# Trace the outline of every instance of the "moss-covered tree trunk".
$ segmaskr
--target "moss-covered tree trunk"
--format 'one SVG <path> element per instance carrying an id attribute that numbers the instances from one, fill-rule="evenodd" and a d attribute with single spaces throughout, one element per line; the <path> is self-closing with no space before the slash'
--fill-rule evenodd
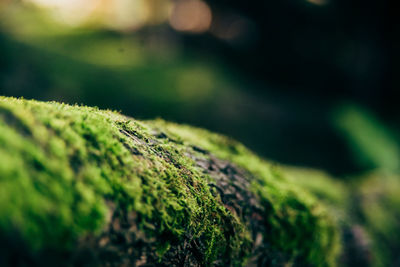
<path id="1" fill-rule="evenodd" d="M 309 266 L 362 265 L 392 263 L 397 259 L 394 253 L 399 248 L 397 240 L 386 233 L 399 229 L 397 213 L 382 212 L 381 202 L 387 204 L 396 211 L 398 182 L 392 182 L 390 188 L 383 187 L 381 182 L 377 183 L 382 191 L 370 193 L 371 179 L 356 186 L 348 186 L 319 174 L 298 169 L 279 168 L 259 158 L 240 144 L 225 137 L 199 129 L 161 121 L 138 121 L 110 111 L 55 103 L 45 103 L 0 97 L 0 266 L 210 266 Z M 382 220 L 393 220 L 386 224 L 376 222 L 368 211 L 369 205 L 375 205 L 375 212 L 379 212 Z"/>

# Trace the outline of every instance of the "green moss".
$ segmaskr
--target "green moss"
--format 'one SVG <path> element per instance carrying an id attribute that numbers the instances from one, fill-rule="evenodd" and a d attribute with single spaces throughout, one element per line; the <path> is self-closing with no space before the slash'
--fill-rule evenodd
<path id="1" fill-rule="evenodd" d="M 323 202 L 325 206 L 329 208 L 330 215 L 335 217 L 342 228 L 349 230 L 355 231 L 355 242 L 359 247 L 371 266 L 391 266 L 399 260 L 398 252 L 400 248 L 400 241 L 396 233 L 400 232 L 400 179 L 399 175 L 380 170 L 377 170 L 358 177 L 352 177 L 346 182 L 334 178 L 323 172 L 311 169 L 285 167 L 284 171 L 289 180 L 311 192 Z M 349 246 L 345 242 L 342 246 Z"/>
<path id="2" fill-rule="evenodd" d="M 223 159 L 229 160 L 253 174 L 254 178 L 251 189 L 259 198 L 265 209 L 265 215 L 267 223 L 264 235 L 264 241 L 272 246 L 272 249 L 285 254 L 287 262 L 315 266 L 334 266 L 340 249 L 339 234 L 334 219 L 327 214 L 327 210 L 311 195 L 291 184 L 289 180 L 282 176 L 278 167 L 261 159 L 243 146 L 233 140 L 217 134 L 210 133 L 205 130 L 165 122 L 158 120 L 149 123 L 157 127 L 163 128 L 170 135 L 185 143 L 201 147 Z"/>
<path id="3" fill-rule="evenodd" d="M 314 169 L 286 166 L 282 167 L 285 176 L 290 182 L 307 190 L 324 203 L 325 206 L 329 208 L 330 215 L 335 217 L 337 221 L 342 223 L 351 220 L 349 216 L 351 213 L 350 209 L 351 205 L 351 190 L 348 184 L 337 178 L 333 177 L 322 171 Z"/>
<path id="4" fill-rule="evenodd" d="M 373 250 L 372 259 L 374 266 L 389 266 L 394 263 L 399 262 L 400 258 L 398 254 L 400 247 L 400 241 L 398 234 L 400 231 L 400 176 L 378 171 L 370 173 L 359 179 L 353 186 L 358 189 L 357 196 L 362 222 L 368 233 Z"/>
<path id="5" fill-rule="evenodd" d="M 213 196 L 207 184 L 208 178 L 193 167 L 194 163 L 187 157 L 183 156 L 182 147 L 156 139 L 149 133 L 150 129 L 145 124 L 132 120 L 110 111 L 102 111 L 95 108 L 80 107 L 54 103 L 44 103 L 6 98 L 0 99 L 0 231 L 5 232 L 16 230 L 33 250 L 38 250 L 48 247 L 56 247 L 62 250 L 71 248 L 79 238 L 88 234 L 98 234 L 107 224 L 110 210 L 105 201 L 109 200 L 117 203 L 119 209 L 136 212 L 140 215 L 139 228 L 149 236 L 161 240 L 157 250 L 161 257 L 171 244 L 176 244 L 189 232 L 194 240 L 200 238 L 209 247 L 203 257 L 204 263 L 211 263 L 219 256 L 229 253 L 236 261 L 244 261 L 239 257 L 249 253 L 249 242 L 248 234 L 239 219 L 226 210 L 218 199 Z M 233 229 L 235 235 L 229 236 L 226 229 Z M 158 142 L 150 146 L 148 142 Z"/>
<path id="6" fill-rule="evenodd" d="M 45 103 L 0 97 L 0 233 L 17 232 L 32 251 L 38 251 L 48 248 L 69 251 L 86 236 L 99 236 L 109 224 L 113 210 L 109 203 L 115 203 L 117 209 L 126 214 L 134 212 L 138 230 L 143 231 L 147 238 L 155 238 L 157 254 L 160 260 L 173 247 L 180 245 L 183 239 L 187 239 L 201 242 L 205 248 L 198 257 L 201 264 L 210 265 L 218 261 L 234 266 L 242 265 L 251 254 L 254 241 L 251 237 L 251 230 L 242 218 L 225 207 L 218 195 L 208 186 L 213 179 L 198 166 L 187 153 L 197 153 L 198 148 L 207 150 L 220 159 L 229 161 L 248 172 L 253 178 L 250 190 L 256 195 L 263 208 L 264 229 L 262 241 L 269 257 L 284 258 L 284 263 L 317 266 L 335 266 L 340 244 L 336 223 L 316 198 L 293 184 L 283 176 L 278 168 L 258 157 L 240 144 L 225 137 L 195 128 L 165 122 L 161 120 L 142 122 L 131 119 L 114 112 L 92 108 L 53 103 Z"/>

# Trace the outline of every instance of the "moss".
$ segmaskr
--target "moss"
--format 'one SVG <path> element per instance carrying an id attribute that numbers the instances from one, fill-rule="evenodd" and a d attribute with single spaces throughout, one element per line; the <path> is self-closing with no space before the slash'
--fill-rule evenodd
<path id="1" fill-rule="evenodd" d="M 159 120 L 152 123 L 166 128 L 171 135 L 175 134 L 177 138 L 189 144 L 193 144 L 208 150 L 222 158 L 227 159 L 250 171 L 256 178 L 253 184 L 253 189 L 261 199 L 265 206 L 271 207 L 266 213 L 268 227 L 264 239 L 280 251 L 286 251 L 290 256 L 303 258 L 307 264 L 318 266 L 330 265 L 355 266 L 387 266 L 395 264 L 400 260 L 397 253 L 400 247 L 400 243 L 397 234 L 400 230 L 399 216 L 400 176 L 386 172 L 378 171 L 358 177 L 348 177 L 347 181 L 338 179 L 318 170 L 286 166 L 277 166 L 259 158 L 239 143 L 217 134 L 213 134 L 201 129 L 168 123 Z"/>
<path id="2" fill-rule="evenodd" d="M 353 185 L 357 189 L 357 196 L 359 208 L 359 214 L 362 224 L 365 228 L 368 235 L 368 241 L 372 247 L 371 258 L 374 266 L 391 266 L 400 262 L 400 257 L 398 253 L 400 246 L 400 241 L 398 234 L 400 231 L 400 176 L 380 171 L 375 171 L 367 174 L 357 180 Z"/>
<path id="3" fill-rule="evenodd" d="M 318 197 L 330 211 L 330 215 L 334 216 L 342 229 L 343 241 L 342 259 L 341 264 L 348 266 L 391 266 L 400 260 L 398 253 L 400 246 L 400 241 L 397 234 L 400 230 L 400 210 L 400 176 L 386 171 L 378 170 L 356 177 L 351 177 L 347 182 L 336 179 L 323 172 L 311 169 L 289 167 L 285 166 L 284 171 L 290 181 L 312 192 L 314 196 Z M 348 234 L 352 235 L 349 240 Z"/>
<path id="4" fill-rule="evenodd" d="M 119 210 L 134 211 L 139 215 L 138 228 L 144 231 L 148 237 L 156 237 L 159 242 L 156 249 L 160 257 L 168 250 L 169 246 L 180 242 L 184 236 L 190 234 L 193 240 L 200 239 L 208 247 L 201 259 L 204 264 L 211 264 L 219 256 L 229 253 L 238 262 L 244 259 L 239 257 L 247 254 L 249 240 L 245 229 L 238 218 L 229 213 L 217 198 L 213 197 L 207 183 L 208 178 L 193 167 L 193 162 L 183 155 L 180 147 L 157 139 L 150 135 L 150 130 L 145 124 L 132 120 L 110 111 L 102 111 L 95 108 L 80 107 L 54 103 L 42 103 L 1 97 L 0 104 L 0 196 L 0 230 L 5 233 L 16 229 L 32 250 L 40 250 L 47 247 L 55 247 L 61 250 L 71 249 L 77 240 L 88 234 L 99 234 L 107 223 L 109 208 L 105 202 L 111 201 L 116 203 Z M 232 229 L 235 234 L 230 236 L 226 229 Z"/>
<path id="5" fill-rule="evenodd" d="M 324 201 L 318 200 L 316 190 L 308 192 L 286 178 L 277 166 L 259 158 L 240 144 L 228 138 L 192 127 L 159 121 L 137 121 L 114 112 L 79 106 L 73 106 L 57 103 L 45 103 L 9 98 L 0 98 L 0 239 L 8 233 L 16 233 L 27 247 L 35 256 L 49 249 L 65 252 L 72 252 L 77 245 L 91 238 L 96 239 L 100 247 L 111 242 L 105 234 L 120 235 L 127 244 L 124 248 L 137 264 L 145 253 L 153 252 L 158 262 L 163 263 L 180 251 L 190 250 L 193 258 L 199 265 L 239 266 L 252 259 L 256 246 L 262 249 L 259 259 L 270 265 L 335 266 L 340 248 L 338 224 L 334 216 L 329 215 Z M 232 210 L 211 185 L 216 183 L 215 179 L 206 168 L 200 166 L 196 159 L 212 160 L 214 157 L 232 164 L 250 178 L 249 194 L 254 195 L 260 206 L 260 214 L 252 214 L 262 225 L 261 236 L 255 235 L 255 231 L 244 216 Z M 327 193 L 334 206 L 341 203 L 334 193 Z M 131 231 L 135 234 L 136 241 L 131 241 Z M 140 250 L 146 244 L 146 250 Z"/>
<path id="6" fill-rule="evenodd" d="M 201 147 L 222 158 L 230 161 L 251 173 L 254 177 L 251 190 L 258 196 L 265 209 L 263 216 L 267 219 L 263 239 L 273 250 L 284 254 L 286 264 L 295 264 L 315 266 L 335 266 L 340 247 L 339 235 L 333 218 L 328 215 L 326 210 L 314 197 L 290 183 L 281 173 L 278 167 L 261 159 L 247 149 L 243 145 L 221 135 L 210 133 L 205 130 L 164 122 L 160 120 L 147 122 L 163 129 L 170 135 L 188 145 Z"/>
<path id="7" fill-rule="evenodd" d="M 331 176 L 323 171 L 307 168 L 284 166 L 283 171 L 285 176 L 290 182 L 307 190 L 320 200 L 329 209 L 330 215 L 335 217 L 336 221 L 341 223 L 345 223 L 352 220 L 348 217 L 351 215 L 351 204 L 352 198 L 351 193 L 351 189 L 348 184 L 342 180 Z"/>

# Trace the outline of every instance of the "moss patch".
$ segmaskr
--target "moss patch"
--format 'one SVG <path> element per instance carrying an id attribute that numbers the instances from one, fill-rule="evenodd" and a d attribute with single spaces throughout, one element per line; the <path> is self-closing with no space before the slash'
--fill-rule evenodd
<path id="1" fill-rule="evenodd" d="M 263 217 L 265 218 L 265 231 L 263 235 L 263 241 L 269 249 L 268 254 L 264 257 L 272 257 L 271 262 L 277 261 L 281 264 L 292 264 L 318 266 L 329 266 L 334 265 L 340 248 L 339 236 L 333 219 L 328 215 L 326 210 L 314 197 L 289 182 L 281 173 L 278 167 L 261 159 L 239 143 L 223 136 L 201 129 L 169 123 L 158 120 L 149 123 L 156 127 L 161 127 L 169 134 L 187 145 L 202 147 L 221 158 L 230 161 L 251 173 L 253 177 L 251 189 L 258 197 L 264 209 Z"/>
<path id="2" fill-rule="evenodd" d="M 335 266 L 340 246 L 337 224 L 324 207 L 311 195 L 293 184 L 282 175 L 278 168 L 259 158 L 240 144 L 225 137 L 198 129 L 157 120 L 144 122 L 125 117 L 115 112 L 57 103 L 45 103 L 9 98 L 0 98 L 0 241 L 9 243 L 18 237 L 30 253 L 29 261 L 40 263 L 43 253 L 61 256 L 73 263 L 79 262 L 78 250 L 89 249 L 99 254 L 93 256 L 93 261 L 100 265 L 110 262 L 116 264 L 132 264 L 157 263 L 161 265 L 238 266 L 254 261 L 259 264 L 279 265 L 286 264 L 314 266 Z M 244 216 L 232 209 L 223 194 L 213 187 L 218 179 L 212 172 L 199 163 L 198 158 L 216 163 L 228 162 L 233 170 L 230 177 L 240 174 L 249 182 L 248 193 L 242 193 L 257 202 L 250 205 L 259 207 L 256 213 Z M 249 221 L 250 216 L 260 222 L 257 232 Z M 214 174 L 224 170 L 221 166 Z"/>

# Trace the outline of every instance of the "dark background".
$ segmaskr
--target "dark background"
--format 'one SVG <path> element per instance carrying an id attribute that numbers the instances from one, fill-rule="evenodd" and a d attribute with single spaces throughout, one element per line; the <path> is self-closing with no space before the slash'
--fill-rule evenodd
<path id="1" fill-rule="evenodd" d="M 167 21 L 145 24 L 130 31 L 114 29 L 93 24 L 70 28 L 48 18 L 48 12 L 20 1 L 7 1 L 0 5 L 0 95 L 78 103 L 114 109 L 139 119 L 149 119 L 157 117 L 202 127 L 234 137 L 266 158 L 287 164 L 320 168 L 340 176 L 381 167 L 373 151 L 358 141 L 364 137 L 383 146 L 376 151 L 397 161 L 399 149 L 399 67 L 399 30 L 395 5 L 389 1 L 301 0 L 260 1 L 252 2 L 229 0 L 207 1 L 212 13 L 212 22 L 208 30 L 202 33 L 184 32 L 172 28 Z M 354 111 L 365 124 L 340 123 Z"/>

